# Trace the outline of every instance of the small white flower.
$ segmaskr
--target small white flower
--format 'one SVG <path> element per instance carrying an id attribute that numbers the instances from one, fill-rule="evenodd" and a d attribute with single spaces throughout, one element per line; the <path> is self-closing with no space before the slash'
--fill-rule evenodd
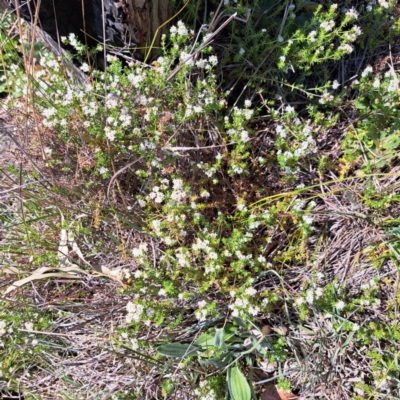
<path id="1" fill-rule="evenodd" d="M 248 312 L 249 314 L 254 316 L 258 315 L 258 314 L 260 311 L 259 307 L 255 306 L 256 307 L 250 306 L 248 310 Z"/>
<path id="2" fill-rule="evenodd" d="M 2 320 L 0 320 L 0 336 L 3 336 L 6 332 L 6 322 Z"/>
<path id="3" fill-rule="evenodd" d="M 311 289 L 307 291 L 306 296 L 306 301 L 311 304 L 313 303 L 314 299 L 314 294 L 312 290 Z"/>
<path id="4" fill-rule="evenodd" d="M 241 211 L 245 211 L 247 209 L 243 200 L 241 199 L 240 199 L 237 205 L 238 210 Z"/>
<path id="5" fill-rule="evenodd" d="M 361 74 L 361 77 L 364 78 L 374 71 L 372 67 L 369 65 L 368 65 Z"/>
<path id="6" fill-rule="evenodd" d="M 245 107 L 251 107 L 251 100 L 247 99 L 246 99 L 244 103 Z"/>
<path id="7" fill-rule="evenodd" d="M 137 339 L 133 338 L 132 340 L 131 338 L 131 346 L 132 350 L 136 351 L 139 347 L 139 343 L 138 343 Z"/>
<path id="8" fill-rule="evenodd" d="M 110 129 L 112 128 L 106 127 L 105 130 L 105 134 L 107 138 L 111 141 L 114 141 L 115 139 L 116 132 L 113 130 Z"/>
<path id="9" fill-rule="evenodd" d="M 24 325 L 25 329 L 28 331 L 33 331 L 33 323 L 30 322 L 26 322 Z"/>
<path id="10" fill-rule="evenodd" d="M 107 54 L 106 59 L 107 61 L 111 63 L 118 61 L 118 58 L 116 56 L 108 55 Z"/>
<path id="11" fill-rule="evenodd" d="M 332 84 L 332 88 L 335 90 L 336 89 L 340 86 L 339 82 L 336 80 L 334 80 Z"/>
<path id="12" fill-rule="evenodd" d="M 350 54 L 354 49 L 351 45 L 347 44 L 343 45 L 340 45 L 338 49 L 347 53 Z"/>
<path id="13" fill-rule="evenodd" d="M 200 301 L 198 302 L 198 306 L 200 309 L 205 307 L 207 303 L 205 300 Z"/>
<path id="14" fill-rule="evenodd" d="M 80 68 L 83 72 L 89 72 L 90 68 L 89 70 L 89 65 L 87 63 L 83 63 Z"/>
<path id="15" fill-rule="evenodd" d="M 322 28 L 327 32 L 331 31 L 335 25 L 335 21 L 333 20 L 329 20 L 331 21 L 325 21 L 320 24 L 321 28 Z"/>
<path id="16" fill-rule="evenodd" d="M 387 1 L 383 0 L 379 0 L 379 4 L 384 8 L 388 8 L 389 7 L 389 3 Z"/>
<path id="17" fill-rule="evenodd" d="M 313 218 L 308 215 L 304 215 L 302 218 L 303 222 L 307 225 L 312 225 L 313 221 Z"/>
<path id="18" fill-rule="evenodd" d="M 247 142 L 249 139 L 249 135 L 247 131 L 246 130 L 242 130 L 240 136 L 240 137 L 243 142 Z"/>
<path id="19" fill-rule="evenodd" d="M 279 136 L 283 138 L 285 138 L 287 135 L 286 131 L 285 131 L 283 126 L 281 125 L 277 125 L 276 127 L 276 131 Z"/>
<path id="20" fill-rule="evenodd" d="M 339 301 L 335 304 L 335 308 L 338 310 L 343 310 L 345 306 L 345 303 L 341 300 Z"/>
<path id="21" fill-rule="evenodd" d="M 309 38 L 311 42 L 315 42 L 316 41 L 317 31 L 314 30 L 309 33 Z"/>
<path id="22" fill-rule="evenodd" d="M 288 105 L 287 107 L 286 105 L 285 112 L 288 113 L 293 113 L 295 110 L 293 106 Z"/>
<path id="23" fill-rule="evenodd" d="M 246 287 L 245 293 L 250 296 L 254 296 L 257 292 L 257 290 L 256 289 L 252 287 L 248 287 L 247 289 Z"/>
<path id="24" fill-rule="evenodd" d="M 358 19 L 358 13 L 353 6 L 351 9 L 346 12 L 346 16 L 351 19 Z"/>
<path id="25" fill-rule="evenodd" d="M 182 21 L 178 21 L 177 25 L 177 31 L 178 35 L 185 36 L 187 36 L 189 32 L 188 31 L 188 30 Z"/>
<path id="26" fill-rule="evenodd" d="M 362 34 L 362 31 L 360 27 L 356 25 L 354 26 L 353 26 L 352 30 L 355 36 L 356 34 L 357 38 L 359 36 Z"/>
<path id="27" fill-rule="evenodd" d="M 298 305 L 299 306 L 303 304 L 304 302 L 304 298 L 302 297 L 298 297 L 295 302 L 297 306 Z"/>

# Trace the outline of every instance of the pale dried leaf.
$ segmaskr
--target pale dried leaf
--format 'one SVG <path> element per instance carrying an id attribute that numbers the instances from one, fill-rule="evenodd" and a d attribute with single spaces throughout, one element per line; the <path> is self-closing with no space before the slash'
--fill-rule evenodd
<path id="1" fill-rule="evenodd" d="M 8 294 L 14 290 L 32 281 L 37 280 L 44 279 L 52 277 L 60 277 L 67 278 L 76 279 L 77 276 L 74 276 L 73 274 L 62 272 L 49 272 L 51 273 L 41 274 L 33 274 L 26 278 L 16 281 L 10 286 L 7 289 L 3 294 L 3 296 L 7 295 Z"/>

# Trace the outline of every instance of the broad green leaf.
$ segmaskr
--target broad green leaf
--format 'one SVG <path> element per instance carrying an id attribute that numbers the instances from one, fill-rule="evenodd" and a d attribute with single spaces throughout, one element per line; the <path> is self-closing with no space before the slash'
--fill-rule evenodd
<path id="1" fill-rule="evenodd" d="M 214 347 L 214 343 L 215 333 L 214 333 L 205 332 L 201 334 L 195 342 L 195 344 L 199 346 L 204 349 L 205 349 L 209 347 Z"/>
<path id="2" fill-rule="evenodd" d="M 241 371 L 238 366 L 228 368 L 227 377 L 227 381 L 230 394 L 233 400 L 251 400 L 251 390 L 249 385 L 244 375 Z"/>
<path id="3" fill-rule="evenodd" d="M 375 141 L 379 140 L 379 134 L 378 129 L 374 126 L 370 126 L 368 130 L 368 134 L 371 139 L 371 140 Z"/>
<path id="4" fill-rule="evenodd" d="M 199 351 L 199 347 L 196 346 L 192 344 L 172 343 L 168 344 L 162 345 L 157 348 L 158 353 L 159 353 L 165 356 L 175 358 L 181 358 L 190 356 Z"/>
<path id="5" fill-rule="evenodd" d="M 232 354 L 230 353 L 226 353 L 226 354 L 220 357 L 214 357 L 207 360 L 205 360 L 199 359 L 199 363 L 202 365 L 212 365 L 219 369 L 221 369 L 225 367 L 230 363 L 232 362 Z"/>
<path id="6" fill-rule="evenodd" d="M 234 323 L 238 325 L 238 326 L 243 328 L 247 328 L 247 323 L 243 320 L 242 319 L 237 317 L 233 317 L 233 319 Z"/>
<path id="7" fill-rule="evenodd" d="M 224 344 L 224 337 L 225 335 L 224 328 L 220 328 L 222 329 L 217 329 L 216 332 L 214 339 L 214 346 L 219 347 L 221 348 Z"/>

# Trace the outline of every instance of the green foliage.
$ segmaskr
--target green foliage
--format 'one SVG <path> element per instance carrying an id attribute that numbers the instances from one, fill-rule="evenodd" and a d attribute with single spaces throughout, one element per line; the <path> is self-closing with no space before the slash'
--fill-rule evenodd
<path id="1" fill-rule="evenodd" d="M 361 80 L 354 87 L 359 91 L 354 103 L 360 113 L 360 117 L 358 122 L 355 126 L 350 128 L 343 144 L 344 145 L 346 158 L 350 163 L 362 157 L 364 163 L 363 167 L 366 172 L 371 171 L 371 169 L 379 169 L 391 164 L 397 159 L 397 150 L 400 145 L 400 140 L 398 136 L 399 126 L 399 98 L 398 94 L 399 76 L 391 69 L 383 75 L 379 74 L 373 75 L 371 67 L 367 67 L 362 74 Z"/>
<path id="2" fill-rule="evenodd" d="M 7 232 L 4 266 L 54 267 L 58 264 L 57 243 L 60 228 L 72 229 L 71 245 L 79 243 L 85 252 L 87 271 L 114 256 L 118 261 L 106 276 L 122 284 L 119 294 L 126 296 L 126 313 L 118 329 L 117 347 L 137 361 L 158 370 L 161 397 L 174 397 L 180 386 L 175 370 L 181 372 L 181 382 L 191 382 L 194 399 L 230 397 L 234 400 L 255 398 L 254 375 L 261 365 L 273 368 L 268 379 L 287 391 L 311 375 L 314 385 L 341 378 L 341 372 L 333 372 L 335 362 L 370 345 L 383 351 L 372 349 L 357 393 L 372 395 L 387 376 L 397 374 L 398 323 L 390 323 L 378 312 L 384 303 L 391 318 L 396 321 L 400 294 L 397 288 L 387 296 L 382 289 L 394 285 L 380 270 L 388 259 L 398 264 L 400 251 L 397 216 L 386 217 L 399 198 L 395 184 L 384 190 L 376 183 L 377 173 L 387 170 L 397 161 L 399 121 L 398 75 L 392 69 L 382 75 L 367 67 L 350 87 L 332 77 L 329 68 L 352 54 L 355 48 L 377 47 L 386 33 L 394 34 L 399 25 L 388 26 L 394 4 L 384 2 L 341 11 L 335 4 L 324 6 L 309 2 L 290 3 L 256 0 L 251 6 L 241 1 L 224 4 L 224 13 L 238 13 L 218 41 L 225 50 L 218 59 L 210 45 L 202 48 L 207 32 L 191 33 L 180 20 L 163 39 L 159 58 L 149 65 L 108 56 L 106 71 L 92 70 L 85 58 L 87 49 L 72 35 L 62 40 L 75 48 L 81 68 L 91 76 L 85 85 L 72 85 L 55 55 L 39 44 L 33 49 L 36 65 L 28 77 L 20 65 L 18 52 L 25 47 L 5 34 L 11 23 L 8 16 L 3 20 L 1 90 L 10 94 L 3 104 L 12 111 L 33 99 L 36 119 L 47 135 L 32 138 L 30 151 L 43 160 L 43 165 L 58 178 L 42 188 L 35 184 L 41 177 L 37 170 L 22 173 L 15 165 L 8 168 L 14 182 L 31 182 L 2 206 L 0 220 Z M 321 226 L 324 202 L 332 194 L 349 203 L 351 212 L 342 212 L 362 231 L 384 229 L 367 243 L 362 243 L 349 266 L 361 269 L 371 266 L 375 277 L 362 280 L 353 296 L 346 280 L 354 271 L 344 271 L 342 279 L 332 277 L 331 265 L 323 265 L 335 233 L 331 226 Z M 37 313 L 24 304 L 17 313 L 4 301 L 0 313 L 2 374 L 15 385 L 26 363 L 38 362 L 43 343 L 20 330 L 31 322 L 36 330 L 47 330 L 53 323 L 48 313 Z M 340 163 L 321 153 L 319 145 L 327 131 L 341 127 L 350 110 L 356 117 L 347 124 Z M 346 185 L 345 175 L 355 167 L 364 184 L 356 195 L 335 186 Z M 226 73 L 224 82 L 246 82 L 237 98 L 234 84 L 229 93 L 222 93 L 216 73 Z M 183 15 L 194 21 L 200 8 L 200 2 L 189 4 Z M 71 225 L 59 227 L 57 207 L 67 211 Z M 166 337 L 149 340 L 149 332 L 162 330 Z M 277 182 L 261 186 L 267 175 Z M 135 388 L 133 396 L 144 396 L 142 389 Z M 325 174 L 341 177 L 324 182 Z"/>

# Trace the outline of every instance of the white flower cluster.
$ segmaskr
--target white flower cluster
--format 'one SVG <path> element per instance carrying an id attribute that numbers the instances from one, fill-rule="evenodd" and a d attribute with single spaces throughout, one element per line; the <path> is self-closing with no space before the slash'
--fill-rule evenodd
<path id="1" fill-rule="evenodd" d="M 240 317 L 246 315 L 244 314 L 249 314 L 253 316 L 257 316 L 261 311 L 259 307 L 251 305 L 249 300 L 258 292 L 252 287 L 250 287 L 245 290 L 243 297 L 237 297 L 234 303 L 228 306 L 232 311 L 232 317 Z M 230 295 L 234 297 L 236 294 L 232 291 Z"/>
<path id="2" fill-rule="evenodd" d="M 197 105 L 194 106 L 190 104 L 187 104 L 185 112 L 185 118 L 188 118 L 195 114 L 198 114 L 203 112 L 203 108 L 201 106 Z"/>
<path id="3" fill-rule="evenodd" d="M 172 37 L 176 36 L 176 35 L 185 37 L 189 35 L 189 31 L 188 30 L 182 21 L 178 21 L 177 26 L 172 26 L 170 29 L 170 33 Z"/>
<path id="4" fill-rule="evenodd" d="M 372 66 L 367 66 L 362 73 L 361 76 L 363 78 L 367 77 L 369 74 L 373 72 L 373 70 Z"/>
<path id="5" fill-rule="evenodd" d="M 327 102 L 332 101 L 334 100 L 334 96 L 331 94 L 325 89 L 324 88 L 324 92 L 322 94 L 320 100 L 319 98 L 319 103 L 321 104 L 325 104 Z"/>
<path id="6" fill-rule="evenodd" d="M 155 186 L 149 194 L 148 197 L 149 198 L 155 201 L 155 203 L 162 203 L 164 199 L 165 195 L 164 194 L 160 189 L 160 188 L 161 187 Z"/>
<path id="7" fill-rule="evenodd" d="M 140 150 L 142 151 L 151 150 L 155 148 L 156 146 L 156 144 L 145 139 L 145 140 L 140 143 Z"/>
<path id="8" fill-rule="evenodd" d="M 197 399 L 199 400 L 217 400 L 216 394 L 212 388 L 210 388 L 207 381 L 200 381 L 199 386 L 200 387 L 194 390 L 194 395 L 197 396 L 201 396 Z"/>
<path id="9" fill-rule="evenodd" d="M 217 56 L 213 55 L 211 55 L 208 59 L 204 58 L 197 61 L 196 62 L 196 66 L 201 69 L 205 69 L 207 70 L 212 68 L 218 65 L 218 60 Z"/>
<path id="10" fill-rule="evenodd" d="M 347 44 L 342 45 L 338 47 L 338 50 L 342 51 L 347 54 L 349 54 L 355 49 L 352 46 L 346 43 Z"/>
<path id="11" fill-rule="evenodd" d="M 183 186 L 183 182 L 182 179 L 173 179 L 173 191 L 171 192 L 170 199 L 170 204 L 181 204 L 184 199 L 186 198 L 187 194 Z"/>
<path id="12" fill-rule="evenodd" d="M 207 309 L 205 308 L 206 304 L 205 300 L 198 302 L 198 310 L 195 311 L 195 315 L 196 317 L 200 322 L 205 321 L 208 313 Z"/>
<path id="13" fill-rule="evenodd" d="M 353 26 L 351 30 L 344 33 L 344 37 L 347 41 L 352 42 L 354 42 L 362 33 L 362 31 L 360 27 L 356 25 L 354 26 Z"/>
<path id="14" fill-rule="evenodd" d="M 79 42 L 75 34 L 74 33 L 70 33 L 68 37 L 68 43 L 75 49 L 79 52 L 83 52 L 85 50 L 85 46 Z M 64 41 L 66 41 L 66 39 L 67 38 L 63 37 Z"/>
<path id="15" fill-rule="evenodd" d="M 248 108 L 242 109 L 235 107 L 234 109 L 234 113 L 235 117 L 243 116 L 246 119 L 244 120 L 249 120 L 252 116 L 254 112 L 254 110 Z"/>
<path id="16" fill-rule="evenodd" d="M 335 308 L 339 311 L 344 309 L 346 305 L 344 301 L 341 300 L 339 301 L 335 304 Z"/>
<path id="17" fill-rule="evenodd" d="M 363 290 L 369 290 L 377 287 L 377 282 L 373 279 L 372 278 L 369 282 L 361 284 L 360 288 Z"/>
<path id="18" fill-rule="evenodd" d="M 148 248 L 146 243 L 141 243 L 137 248 L 133 248 L 131 251 L 133 256 L 136 258 L 141 258 L 145 256 Z"/>
<path id="19" fill-rule="evenodd" d="M 40 65 L 43 67 L 45 67 L 54 71 L 59 71 L 59 62 L 54 58 L 53 54 L 49 53 L 41 57 L 40 61 Z M 44 75 L 46 74 L 45 71 L 40 71 L 44 73 Z"/>
<path id="20" fill-rule="evenodd" d="M 98 110 L 98 106 L 96 102 L 92 101 L 90 102 L 82 105 L 82 111 L 86 116 L 91 117 L 95 116 L 96 115 Z"/>
<path id="21" fill-rule="evenodd" d="M 144 309 L 143 305 L 134 303 L 132 302 L 128 302 L 126 306 L 127 313 L 126 317 L 126 321 L 127 323 L 131 323 L 132 321 L 136 322 L 140 322 L 141 320 Z"/>
<path id="22" fill-rule="evenodd" d="M 4 320 L 0 320 L 0 336 L 4 336 L 6 332 L 6 322 Z"/>
<path id="23" fill-rule="evenodd" d="M 324 29 L 326 32 L 330 32 L 334 27 L 335 25 L 335 21 L 333 20 L 329 20 L 331 21 L 325 21 L 320 24 L 320 27 Z"/>
<path id="24" fill-rule="evenodd" d="M 126 128 L 130 126 L 132 122 L 132 117 L 128 108 L 126 107 L 122 107 L 121 110 L 121 112 L 118 119 L 122 123 L 119 125 L 123 128 Z M 117 124 L 117 121 L 116 122 Z"/>
<path id="25" fill-rule="evenodd" d="M 130 73 L 127 77 L 129 81 L 135 88 L 139 88 L 140 84 L 140 83 L 144 81 L 145 77 L 142 73 L 138 73 L 138 70 L 136 74 Z"/>
<path id="26" fill-rule="evenodd" d="M 179 266 L 182 268 L 187 267 L 190 265 L 190 256 L 187 251 L 187 250 L 180 248 L 176 250 L 175 255 L 177 261 Z"/>
<path id="27" fill-rule="evenodd" d="M 276 128 L 276 132 L 281 138 L 285 138 L 287 137 L 287 133 L 282 125 L 277 125 Z"/>
<path id="28" fill-rule="evenodd" d="M 205 258 L 205 264 L 204 268 L 206 274 L 212 273 L 221 268 L 217 261 L 219 257 L 210 244 L 210 240 L 197 237 L 195 242 L 192 245 L 192 249 L 196 252 L 202 253 Z"/>
<path id="29" fill-rule="evenodd" d="M 357 11 L 356 11 L 354 7 L 350 8 L 352 9 L 346 11 L 346 14 L 345 14 L 347 18 L 356 20 L 358 19 L 358 15 L 359 15 Z"/>
<path id="30" fill-rule="evenodd" d="M 305 125 L 301 132 L 302 139 L 291 151 L 287 150 L 282 153 L 282 151 L 278 150 L 277 154 L 282 156 L 280 158 L 285 161 L 285 164 L 289 162 L 293 159 L 297 159 L 305 156 L 314 152 L 316 148 L 316 143 L 312 135 L 312 129 L 310 125 Z M 283 127 L 278 126 L 277 129 L 281 134 L 285 135 L 285 131 L 284 131 Z"/>
<path id="31" fill-rule="evenodd" d="M 303 223 L 307 225 L 311 226 L 314 220 L 313 219 L 313 218 L 308 215 L 303 215 L 302 218 Z"/>
<path id="32" fill-rule="evenodd" d="M 314 30 L 310 32 L 308 36 L 310 41 L 313 42 L 315 42 L 316 41 L 317 31 Z"/>
<path id="33" fill-rule="evenodd" d="M 111 127 L 107 126 L 104 129 L 105 134 L 108 140 L 112 141 L 111 142 L 115 140 L 116 132 L 115 130 L 111 129 Z"/>
<path id="34" fill-rule="evenodd" d="M 387 89 L 388 92 L 398 92 L 399 90 L 399 81 L 398 77 L 394 71 L 387 71 L 385 74 L 385 78 L 390 78 L 389 83 Z"/>

